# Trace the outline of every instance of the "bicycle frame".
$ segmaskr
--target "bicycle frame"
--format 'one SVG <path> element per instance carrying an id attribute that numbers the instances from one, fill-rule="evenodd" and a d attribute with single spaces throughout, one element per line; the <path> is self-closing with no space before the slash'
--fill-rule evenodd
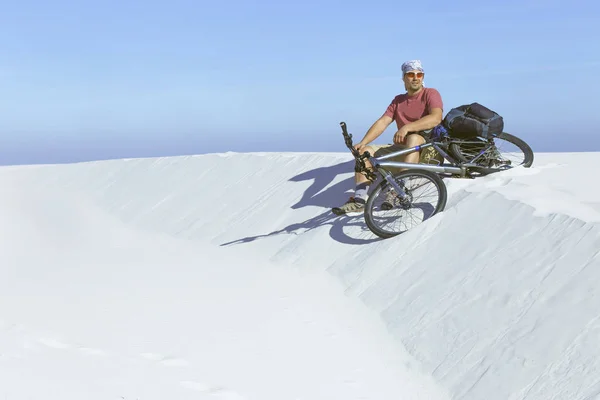
<path id="1" fill-rule="evenodd" d="M 380 175 L 403 197 L 406 195 L 393 178 L 393 174 L 389 171 L 385 169 L 386 167 L 401 168 L 408 170 L 420 169 L 439 174 L 449 173 L 463 178 L 467 176 L 468 171 L 478 171 L 481 173 L 497 172 L 496 171 L 481 167 L 476 164 L 458 161 L 443 149 L 444 145 L 441 141 L 434 140 L 425 144 L 403 149 L 381 156 L 375 156 L 366 151 L 361 155 L 353 146 L 352 139 L 352 135 L 348 133 L 346 123 L 340 122 L 346 144 L 357 161 L 359 168 L 354 171 L 362 173 L 370 180 L 376 180 L 376 174 L 365 166 L 364 159 L 368 159 L 374 170 Z M 427 148 L 432 147 L 447 160 L 451 163 L 438 165 L 418 163 L 409 163 L 388 160 L 394 157 L 410 154 Z"/>
<path id="2" fill-rule="evenodd" d="M 467 165 L 458 166 L 459 163 L 445 151 L 440 146 L 441 142 L 433 141 L 424 144 L 400 150 L 381 156 L 376 157 L 369 154 L 365 155 L 373 167 L 373 168 L 378 170 L 382 167 L 389 167 L 411 169 L 422 169 L 437 173 L 446 173 L 457 174 L 463 176 L 465 175 Z M 437 165 L 431 164 L 411 163 L 392 161 L 385 161 L 391 158 L 409 154 L 428 148 L 428 147 L 432 147 L 446 159 L 452 162 L 451 166 L 446 164 Z"/>

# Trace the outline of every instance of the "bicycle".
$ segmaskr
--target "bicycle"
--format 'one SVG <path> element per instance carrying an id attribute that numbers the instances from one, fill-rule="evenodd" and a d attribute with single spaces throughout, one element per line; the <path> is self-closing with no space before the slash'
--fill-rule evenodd
<path id="1" fill-rule="evenodd" d="M 406 218 L 398 217 L 385 218 L 380 216 L 385 212 L 397 210 L 406 211 L 417 208 L 422 209 L 423 219 L 421 223 L 444 210 L 447 200 L 447 189 L 442 177 L 474 178 L 506 170 L 515 167 L 511 162 L 501 160 L 496 141 L 504 141 L 514 144 L 525 156 L 523 162 L 516 164 L 528 168 L 533 164 L 533 152 L 528 144 L 516 136 L 503 132 L 488 139 L 478 137 L 472 138 L 454 138 L 443 128 L 441 134 L 433 134 L 432 139 L 423 144 L 376 157 L 365 150 L 362 155 L 353 147 L 352 135 L 348 133 L 346 122 L 340 122 L 346 145 L 351 151 L 356 161 L 355 171 L 364 174 L 370 182 L 374 182 L 380 177 L 381 181 L 370 194 L 366 203 L 364 213 L 365 222 L 373 233 L 382 238 L 391 238 L 412 228 L 401 230 L 386 230 L 379 226 L 379 219 L 405 222 Z M 432 146 L 443 159 L 436 164 L 410 163 L 388 160 L 391 158 L 423 150 Z M 432 206 L 428 207 L 418 202 L 417 193 L 428 183 L 432 183 L 438 196 L 437 202 Z M 414 179 L 424 179 L 425 183 L 409 188 L 406 183 Z M 405 169 L 398 173 L 389 172 L 389 167 Z M 377 200 L 381 194 L 384 201 L 378 206 Z M 373 170 L 367 168 L 365 160 L 369 161 Z"/>

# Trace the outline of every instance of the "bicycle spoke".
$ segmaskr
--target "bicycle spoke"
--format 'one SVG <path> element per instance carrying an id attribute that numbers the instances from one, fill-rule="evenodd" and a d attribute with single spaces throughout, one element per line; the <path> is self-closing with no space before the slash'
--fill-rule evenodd
<path id="1" fill-rule="evenodd" d="M 418 177 L 410 177 L 404 179 L 404 190 L 411 196 L 412 200 L 409 207 L 403 207 L 401 200 L 389 185 L 386 189 L 379 192 L 373 202 L 373 208 L 372 215 L 374 223 L 383 230 L 391 232 L 402 232 L 410 229 L 426 220 L 434 215 L 439 199 L 438 189 L 435 184 L 426 178 Z M 394 206 L 390 209 L 385 209 L 384 204 Z"/>
<path id="2" fill-rule="evenodd" d="M 495 158 L 501 162 L 504 162 L 512 166 L 521 165 L 525 160 L 525 156 L 520 148 L 516 145 L 507 141 L 495 137 L 494 142 L 494 153 Z"/>

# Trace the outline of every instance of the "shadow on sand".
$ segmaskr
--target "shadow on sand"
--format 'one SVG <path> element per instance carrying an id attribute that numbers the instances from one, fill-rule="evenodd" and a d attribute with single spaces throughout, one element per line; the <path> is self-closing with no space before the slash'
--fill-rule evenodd
<path id="1" fill-rule="evenodd" d="M 300 200 L 291 206 L 292 210 L 308 206 L 320 207 L 326 209 L 322 213 L 301 223 L 295 223 L 276 231 L 270 233 L 248 237 L 221 244 L 221 246 L 253 242 L 258 239 L 283 234 L 293 234 L 297 235 L 326 225 L 331 225 L 329 233 L 331 238 L 341 243 L 355 245 L 364 244 L 382 240 L 369 230 L 365 223 L 363 215 L 353 216 L 336 216 L 330 209 L 337 206 L 347 200 L 354 186 L 354 176 L 339 182 L 324 190 L 338 175 L 354 171 L 354 160 L 330 166 L 317 168 L 292 177 L 289 181 L 296 182 L 312 180 L 312 184 L 303 194 Z M 352 236 L 348 235 L 346 231 L 352 232 Z"/>

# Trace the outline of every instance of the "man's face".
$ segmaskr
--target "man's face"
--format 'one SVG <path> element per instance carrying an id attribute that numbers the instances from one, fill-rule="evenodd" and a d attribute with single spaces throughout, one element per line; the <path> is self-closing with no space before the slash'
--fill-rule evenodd
<path id="1" fill-rule="evenodd" d="M 420 71 L 415 70 L 409 71 L 405 73 L 403 79 L 407 90 L 409 89 L 413 91 L 419 90 L 423 86 L 423 81 L 424 73 Z"/>

